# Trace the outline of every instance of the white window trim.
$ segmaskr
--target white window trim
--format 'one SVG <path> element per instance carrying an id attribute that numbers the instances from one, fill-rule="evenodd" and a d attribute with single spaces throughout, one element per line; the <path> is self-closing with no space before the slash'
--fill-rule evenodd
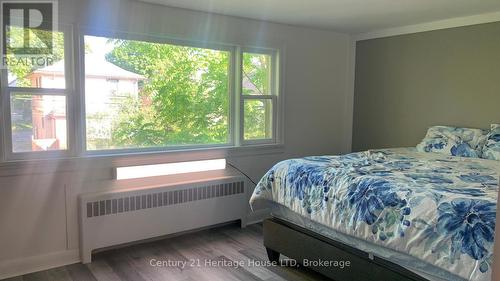
<path id="1" fill-rule="evenodd" d="M 73 73 L 73 62 L 72 45 L 73 31 L 70 26 L 59 26 L 58 32 L 62 32 L 64 35 L 65 89 L 38 88 L 32 87 L 8 87 L 8 71 L 2 68 L 1 75 L 1 83 L 6 86 L 1 88 L 1 105 L 3 116 L 3 121 L 1 126 L 3 138 L 2 139 L 2 159 L 10 161 L 52 158 L 65 158 L 73 156 L 75 151 L 75 139 L 74 114 L 72 108 L 73 100 L 75 95 Z M 13 152 L 12 133 L 11 106 L 10 98 L 12 93 L 23 93 L 37 95 L 65 96 L 66 100 L 66 118 L 67 124 L 66 128 L 67 138 L 67 148 L 63 150 L 45 151 L 17 152 Z"/>
<path id="2" fill-rule="evenodd" d="M 67 140 L 67 150 L 57 151 L 23 152 L 13 153 L 12 148 L 10 109 L 10 92 L 24 92 L 22 88 L 9 88 L 7 83 L 7 70 L 1 69 L 1 87 L 0 107 L 4 116 L 3 120 L 0 124 L 0 129 L 4 137 L 0 139 L 0 162 L 13 162 L 21 160 L 32 160 L 57 159 L 99 157 L 97 158 L 122 157 L 129 155 L 136 157 L 142 155 L 176 155 L 182 152 L 190 153 L 202 151 L 216 151 L 217 156 L 222 153 L 227 156 L 249 155 L 258 154 L 260 149 L 265 153 L 273 153 L 280 152 L 284 149 L 283 134 L 284 129 L 282 84 L 283 74 L 278 70 L 282 69 L 280 57 L 282 51 L 281 47 L 276 49 L 256 47 L 243 47 L 236 45 L 178 39 L 162 36 L 103 30 L 89 29 L 85 27 L 76 26 L 72 28 L 59 29 L 65 34 L 65 67 L 66 89 L 26 89 L 37 93 L 60 94 L 66 96 Z M 84 39 L 85 35 L 145 41 L 226 51 L 230 53 L 229 72 L 229 97 L 230 101 L 229 114 L 229 142 L 224 144 L 192 145 L 128 149 L 86 150 L 85 89 L 85 56 Z M 262 54 L 268 54 L 272 56 L 272 86 L 273 94 L 269 96 L 244 97 L 246 98 L 271 99 L 273 111 L 272 116 L 272 139 L 248 140 L 243 139 L 243 106 L 241 73 L 242 69 L 242 56 L 243 52 Z"/>
<path id="3" fill-rule="evenodd" d="M 7 157 L 6 158 L 7 150 L 9 149 L 5 143 L 7 127 L 7 115 L 11 115 L 9 111 L 7 111 L 5 97 L 8 84 L 7 69 L 2 67 L 0 70 L 0 134 L 1 132 L 0 141 L 0 161 L 4 161 Z"/>
<path id="4" fill-rule="evenodd" d="M 240 116 L 239 121 L 240 130 L 239 131 L 239 141 L 242 146 L 251 145 L 273 144 L 277 144 L 281 143 L 281 136 L 279 128 L 282 128 L 282 121 L 279 117 L 278 111 L 281 106 L 279 102 L 281 96 L 279 82 L 278 51 L 273 49 L 250 47 L 246 47 L 240 49 L 239 56 L 239 63 L 237 73 L 239 73 L 238 87 L 239 107 Z M 268 95 L 243 95 L 242 75 L 243 69 L 243 53 L 247 53 L 269 55 L 271 58 L 271 93 Z M 251 100 L 249 99 L 264 100 L 271 100 L 272 116 L 271 124 L 272 134 L 272 138 L 260 139 L 245 140 L 244 135 L 244 104 L 245 100 Z"/>

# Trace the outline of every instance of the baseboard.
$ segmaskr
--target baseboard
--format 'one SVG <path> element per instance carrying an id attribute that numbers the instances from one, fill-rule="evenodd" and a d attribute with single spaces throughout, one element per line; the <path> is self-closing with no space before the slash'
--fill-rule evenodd
<path id="1" fill-rule="evenodd" d="M 78 249 L 63 251 L 41 255 L 15 259 L 11 260 L 0 260 L 0 279 L 8 278 L 22 275 L 35 272 L 49 269 L 75 263 L 80 262 L 79 251 Z"/>
<path id="2" fill-rule="evenodd" d="M 250 213 L 249 214 L 247 218 L 247 225 L 249 225 L 262 222 L 264 220 L 271 217 L 270 215 L 271 213 L 271 209 L 260 209 L 262 210 L 257 210 Z"/>

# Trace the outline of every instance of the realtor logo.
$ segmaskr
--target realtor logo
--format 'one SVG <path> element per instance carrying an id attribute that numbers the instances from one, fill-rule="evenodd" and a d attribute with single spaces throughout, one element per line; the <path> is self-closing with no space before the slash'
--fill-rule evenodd
<path id="1" fill-rule="evenodd" d="M 2 30 L 1 31 L 1 51 L 3 66 L 6 66 L 6 62 L 13 57 L 19 58 L 20 57 L 38 60 L 52 54 L 54 42 L 53 33 L 57 27 L 57 0 L 27 1 L 0 0 Z"/>

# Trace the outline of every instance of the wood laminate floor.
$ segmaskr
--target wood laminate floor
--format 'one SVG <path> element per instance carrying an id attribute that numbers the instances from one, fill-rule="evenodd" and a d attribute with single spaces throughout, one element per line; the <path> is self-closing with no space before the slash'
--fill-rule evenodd
<path id="1" fill-rule="evenodd" d="M 282 266 L 261 266 L 267 259 L 265 249 L 262 244 L 262 226 L 258 224 L 242 229 L 235 225 L 229 225 L 157 241 L 135 245 L 94 254 L 92 263 L 86 265 L 80 264 L 75 264 L 7 279 L 4 281 L 92 281 L 96 280 L 109 281 L 196 281 L 200 280 L 215 281 L 247 281 L 280 281 L 287 280 L 298 281 L 327 280 L 323 276 L 302 267 Z"/>

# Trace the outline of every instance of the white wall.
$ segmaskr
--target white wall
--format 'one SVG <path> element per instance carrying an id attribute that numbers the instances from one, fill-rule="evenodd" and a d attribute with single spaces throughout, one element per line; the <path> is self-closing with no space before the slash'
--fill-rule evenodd
<path id="1" fill-rule="evenodd" d="M 229 160 L 252 177 L 256 181 L 277 161 L 288 158 L 309 155 L 337 154 L 350 150 L 350 124 L 352 116 L 350 77 L 351 50 L 350 37 L 339 33 L 209 14 L 160 6 L 139 2 L 112 0 L 60 0 L 60 20 L 67 23 L 95 28 L 164 35 L 181 39 L 220 42 L 234 44 L 280 48 L 284 50 L 282 57 L 285 66 L 282 73 L 284 79 L 285 145 L 283 149 L 273 150 L 272 155 L 259 150 L 253 155 L 230 154 Z M 112 167 L 131 160 L 125 158 L 104 158 L 96 159 L 55 161 L 21 164 L 0 164 L 0 276 L 18 273 L 48 266 L 78 261 L 77 195 L 86 190 L 104 188 L 120 188 L 120 184 L 112 180 Z M 131 158 L 143 161 L 173 161 L 186 158 L 183 153 L 172 156 L 157 156 L 149 158 Z M 200 153 L 203 158 L 216 157 L 215 152 Z"/>

